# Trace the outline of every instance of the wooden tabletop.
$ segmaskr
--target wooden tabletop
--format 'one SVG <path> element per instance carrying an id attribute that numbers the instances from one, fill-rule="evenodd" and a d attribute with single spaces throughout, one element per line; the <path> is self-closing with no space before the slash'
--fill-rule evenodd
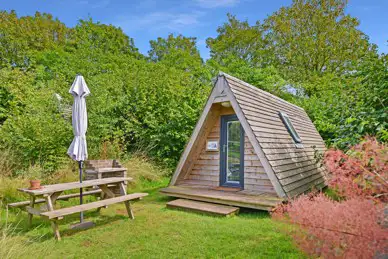
<path id="1" fill-rule="evenodd" d="M 83 181 L 82 183 L 78 182 L 74 182 L 64 183 L 49 185 L 42 185 L 42 189 L 35 190 L 31 190 L 27 188 L 18 188 L 19 191 L 30 194 L 35 196 L 37 195 L 50 194 L 56 192 L 62 191 L 82 188 L 102 185 L 109 184 L 113 184 L 122 182 L 127 181 L 131 181 L 134 179 L 129 177 L 125 178 L 121 177 L 110 177 L 112 178 L 107 178 Z"/>

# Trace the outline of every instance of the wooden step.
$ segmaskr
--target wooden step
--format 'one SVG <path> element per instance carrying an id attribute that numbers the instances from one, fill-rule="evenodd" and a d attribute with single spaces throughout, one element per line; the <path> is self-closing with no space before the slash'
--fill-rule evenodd
<path id="1" fill-rule="evenodd" d="M 215 215 L 224 216 L 229 216 L 233 215 L 238 214 L 240 208 L 236 207 L 228 206 L 217 204 L 196 201 L 184 199 L 178 199 L 169 202 L 166 204 L 167 208 L 178 209 L 183 209 L 183 210 L 199 212 Z"/>
<path id="2" fill-rule="evenodd" d="M 229 206 L 234 206 L 238 207 L 256 209 L 270 211 L 279 204 L 282 203 L 283 199 L 277 197 L 264 195 L 250 195 L 244 194 L 240 192 L 229 192 L 200 188 L 195 188 L 183 186 L 170 186 L 160 190 L 161 193 L 169 196 L 186 199 L 199 201 L 211 203 L 221 204 Z"/>

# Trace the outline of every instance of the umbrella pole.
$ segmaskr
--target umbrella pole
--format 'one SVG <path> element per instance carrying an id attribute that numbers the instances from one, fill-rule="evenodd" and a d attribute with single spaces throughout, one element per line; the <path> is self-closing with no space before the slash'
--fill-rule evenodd
<path id="1" fill-rule="evenodd" d="M 79 178 L 81 184 L 82 182 L 82 169 L 83 161 L 79 161 Z M 83 190 L 84 189 L 80 188 L 80 203 L 82 206 L 83 202 Z M 80 223 L 84 222 L 83 221 L 83 213 L 81 210 L 80 215 Z"/>
<path id="2" fill-rule="evenodd" d="M 75 224 L 70 226 L 71 229 L 85 229 L 94 226 L 94 223 L 90 221 L 84 221 L 83 212 L 80 212 L 80 223 Z M 83 161 L 78 161 L 79 167 L 79 179 L 81 184 L 82 182 L 82 175 Z M 80 190 L 80 204 L 83 204 L 83 191 L 81 187 Z"/>

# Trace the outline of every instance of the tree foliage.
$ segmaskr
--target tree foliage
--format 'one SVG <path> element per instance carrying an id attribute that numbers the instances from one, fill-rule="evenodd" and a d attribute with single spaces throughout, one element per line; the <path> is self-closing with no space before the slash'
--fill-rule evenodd
<path id="1" fill-rule="evenodd" d="M 218 35 L 214 38 L 210 38 L 206 39 L 207 45 L 210 49 L 211 60 L 223 67 L 227 67 L 234 61 L 243 63 L 252 68 L 263 66 L 263 48 L 264 50 L 263 31 L 259 22 L 252 26 L 246 21 L 240 21 L 234 16 L 228 13 L 227 17 L 229 21 L 225 23 L 217 29 Z"/>
<path id="2" fill-rule="evenodd" d="M 290 6 L 281 8 L 263 21 L 248 22 L 238 20 L 236 16 L 228 14 L 227 21 L 218 28 L 216 37 L 206 39 L 211 57 L 205 63 L 201 58 L 197 45 L 196 38 L 173 34 L 150 41 L 150 50 L 147 56 L 142 55 L 135 46 L 134 41 L 119 28 L 88 20 L 81 20 L 71 29 L 50 14 L 36 12 L 34 16 L 18 17 L 14 11 L 0 11 L 0 150 L 11 150 L 13 157 L 20 158 L 19 169 L 38 164 L 48 170 L 55 170 L 66 158 L 66 149 L 72 138 L 69 116 L 65 112 L 73 101 L 68 90 L 76 74 L 83 74 L 92 92 L 88 99 L 89 128 L 87 135 L 91 157 L 98 157 L 101 150 L 108 144 L 118 156 L 137 149 L 172 166 L 176 163 L 199 115 L 211 87 L 211 78 L 220 71 L 224 71 L 265 90 L 303 107 L 312 119 L 327 144 L 345 148 L 357 142 L 366 134 L 375 135 L 381 140 L 388 141 L 387 119 L 388 59 L 386 55 L 379 55 L 364 33 L 358 29 L 359 20 L 344 13 L 347 1 L 333 0 L 295 0 Z"/>
<path id="3" fill-rule="evenodd" d="M 345 148 L 360 141 L 365 134 L 376 135 L 382 141 L 387 141 L 387 75 L 388 77 L 387 56 L 377 54 L 375 45 L 371 44 L 367 36 L 358 29 L 359 20 L 345 13 L 347 1 L 339 0 L 294 0 L 291 6 L 281 8 L 263 21 L 251 25 L 246 21 L 240 21 L 234 16 L 228 14 L 228 21 L 217 29 L 218 36 L 206 40 L 212 57 L 206 63 L 215 70 L 221 70 L 237 76 L 250 83 L 303 107 L 309 115 L 327 144 Z"/>
<path id="4" fill-rule="evenodd" d="M 313 79 L 315 75 L 321 76 L 327 73 L 332 73 L 338 75 L 352 71 L 357 64 L 369 53 L 371 46 L 366 35 L 356 28 L 359 24 L 358 19 L 345 14 L 346 0 L 295 0 L 290 7 L 283 7 L 265 20 L 264 29 L 269 52 L 275 65 L 290 78 L 297 81 Z"/>
<path id="5" fill-rule="evenodd" d="M 175 35 L 171 34 L 166 38 L 158 37 L 157 40 L 151 40 L 150 45 L 151 49 L 148 51 L 149 59 L 154 62 L 158 62 L 165 65 L 169 67 L 173 67 L 186 73 L 193 75 L 194 79 L 198 80 L 205 83 L 210 81 L 211 75 L 209 74 L 209 70 L 205 67 L 202 59 L 196 45 L 196 38 L 192 37 L 185 37 L 181 35 L 173 36 Z"/>
<path id="6" fill-rule="evenodd" d="M 68 91 L 76 74 L 80 73 L 85 77 L 92 94 L 87 98 L 89 125 L 87 135 L 90 157 L 98 157 L 102 146 L 108 143 L 120 151 L 118 155 L 133 151 L 141 151 L 169 165 L 174 165 L 190 133 L 209 90 L 210 81 L 203 77 L 201 81 L 192 74 L 196 72 L 206 75 L 199 53 L 194 44 L 190 53 L 186 50 L 169 53 L 158 61 L 150 62 L 138 52 L 131 39 L 118 28 L 111 26 L 82 20 L 73 28 L 68 28 L 47 14 L 18 18 L 15 13 L 2 12 L 2 19 L 10 22 L 7 27 L 2 23 L 0 34 L 6 36 L 1 38 L 6 44 L 0 44 L 5 48 L 0 73 L 0 119 L 1 149 L 11 150 L 20 161 L 17 169 L 22 169 L 32 165 L 38 165 L 49 171 L 55 170 L 67 158 L 66 151 L 72 138 L 71 121 L 62 108 L 71 106 L 72 98 Z M 66 36 L 64 40 L 54 39 L 33 39 L 45 34 L 52 28 L 61 28 Z M 34 28 L 28 33 L 19 35 L 21 28 L 18 24 L 28 22 L 26 28 Z M 177 41 L 187 41 L 182 36 Z M 186 70 L 191 67 L 198 70 Z"/>

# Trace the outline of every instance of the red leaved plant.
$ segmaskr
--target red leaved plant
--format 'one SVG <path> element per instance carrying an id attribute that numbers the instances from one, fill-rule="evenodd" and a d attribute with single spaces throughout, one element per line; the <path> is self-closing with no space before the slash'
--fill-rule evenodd
<path id="1" fill-rule="evenodd" d="M 381 203 L 377 205 L 372 201 L 367 199 L 353 198 L 341 202 L 333 201 L 322 193 L 317 194 L 319 195 L 313 196 L 302 195 L 288 204 L 278 207 L 272 214 L 274 218 L 288 223 L 297 224 L 298 227 L 288 229 L 301 249 L 312 256 L 317 256 L 325 258 L 373 258 L 377 251 L 383 251 L 388 241 L 388 229 L 383 227 L 378 223 L 382 221 L 383 211 L 383 207 Z"/>
<path id="2" fill-rule="evenodd" d="M 387 218 L 384 222 L 384 210 L 387 206 L 387 176 L 388 172 L 387 157 L 388 146 L 380 143 L 373 138 L 367 138 L 359 144 L 353 147 L 346 154 L 339 150 L 330 150 L 325 153 L 323 162 L 328 170 L 328 185 L 340 198 L 338 202 L 321 193 L 311 193 L 307 195 L 302 195 L 286 204 L 277 207 L 273 213 L 273 218 L 292 224 L 289 230 L 296 242 L 304 251 L 310 255 L 328 258 L 372 258 L 378 254 L 384 254 L 388 241 L 388 229 Z"/>
<path id="3" fill-rule="evenodd" d="M 384 202 L 388 202 L 388 162 L 388 149 L 386 144 L 379 143 L 375 138 L 368 137 L 359 144 L 351 148 L 346 154 L 339 150 L 332 149 L 327 151 L 324 156 L 324 163 L 329 172 L 328 185 L 336 191 L 342 197 L 347 198 L 363 196 L 363 197 L 377 199 Z"/>

